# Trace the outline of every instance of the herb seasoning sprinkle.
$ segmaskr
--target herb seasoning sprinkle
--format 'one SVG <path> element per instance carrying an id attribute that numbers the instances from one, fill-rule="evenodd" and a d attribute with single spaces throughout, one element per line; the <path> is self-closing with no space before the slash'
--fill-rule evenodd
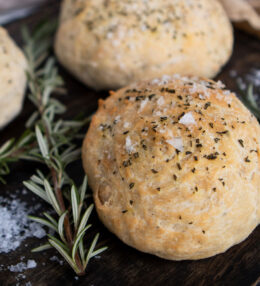
<path id="1" fill-rule="evenodd" d="M 133 183 L 133 182 L 129 184 L 129 189 L 132 189 L 134 187 L 135 183 Z"/>

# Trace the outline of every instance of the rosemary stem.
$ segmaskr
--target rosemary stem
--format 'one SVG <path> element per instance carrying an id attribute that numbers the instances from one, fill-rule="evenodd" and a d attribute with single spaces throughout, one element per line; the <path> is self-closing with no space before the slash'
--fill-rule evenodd
<path id="1" fill-rule="evenodd" d="M 58 176 L 57 172 L 50 164 L 49 167 L 51 174 L 53 184 L 55 193 L 60 209 L 65 213 L 66 209 L 63 197 L 60 180 L 58 179 L 62 176 Z M 71 252 L 73 247 L 74 239 L 76 232 L 73 236 L 69 219 L 69 214 L 67 214 L 64 219 L 64 225 L 66 240 L 67 245 Z M 36 87 L 38 90 L 36 93 L 38 101 L 38 108 L 41 118 L 43 119 L 44 115 L 44 108 L 42 100 L 41 92 L 39 90 L 36 85 Z M 78 268 L 80 272 L 76 274 L 84 276 L 86 274 L 84 269 L 83 262 L 82 263 L 79 256 L 78 251 L 77 251 L 75 255 L 75 261 Z M 47 124 L 46 126 L 44 119 L 43 121 L 42 119 L 44 131 L 45 132 L 49 147 L 50 146 L 52 146 L 51 138 Z"/>
<path id="2" fill-rule="evenodd" d="M 57 174 L 54 168 L 51 168 L 51 173 L 52 179 L 54 186 L 55 194 L 60 207 L 63 213 L 64 212 L 67 211 L 66 210 L 64 201 L 61 188 L 60 187 L 60 183 L 58 183 Z M 70 250 L 72 250 L 73 245 L 74 241 L 74 238 L 73 238 L 70 224 L 69 219 L 69 215 L 67 214 L 64 220 L 64 224 L 65 234 L 67 239 L 67 243 Z M 81 272 L 77 274 L 79 275 L 85 275 L 83 264 L 81 261 L 77 252 L 75 256 L 75 261 L 80 271 Z"/>
<path id="3" fill-rule="evenodd" d="M 22 155 L 29 149 L 29 150 L 37 146 L 37 142 L 33 142 L 32 144 L 28 145 L 28 147 L 27 148 L 23 147 L 16 149 L 10 154 L 9 153 L 9 158 L 14 158 L 19 159 L 19 156 Z"/>

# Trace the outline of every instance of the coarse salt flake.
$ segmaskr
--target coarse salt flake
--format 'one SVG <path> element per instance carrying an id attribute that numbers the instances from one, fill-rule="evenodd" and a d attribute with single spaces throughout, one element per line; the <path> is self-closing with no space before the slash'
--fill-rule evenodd
<path id="1" fill-rule="evenodd" d="M 182 153 L 183 149 L 183 142 L 181 137 L 174 137 L 171 139 L 169 139 L 165 141 L 179 151 L 181 151 Z"/>
<path id="2" fill-rule="evenodd" d="M 47 234 L 40 224 L 32 221 L 28 218 L 28 214 L 35 212 L 39 207 L 39 205 L 35 205 L 34 207 L 29 207 L 23 202 L 18 199 L 11 200 L 6 198 L 0 197 L 1 204 L 0 209 L 0 253 L 7 253 L 14 250 L 19 247 L 24 240 L 29 237 L 33 237 L 42 238 Z"/>
<path id="3" fill-rule="evenodd" d="M 120 121 L 121 116 L 119 115 L 115 117 L 115 121 L 116 123 Z"/>
<path id="4" fill-rule="evenodd" d="M 132 143 L 130 136 L 127 136 L 126 139 L 125 146 L 127 153 L 132 153 L 135 149 L 133 144 Z"/>
<path id="5" fill-rule="evenodd" d="M 179 123 L 186 125 L 192 124 L 196 124 L 196 122 L 192 114 L 192 112 L 189 112 L 187 113 L 181 117 L 181 120 L 180 118 Z"/>
<path id="6" fill-rule="evenodd" d="M 148 101 L 147 97 L 146 99 L 141 102 L 140 107 L 140 111 L 142 111 L 146 105 Z"/>
<path id="7" fill-rule="evenodd" d="M 163 105 L 165 102 L 163 97 L 161 96 L 157 101 L 158 106 L 159 105 Z"/>
<path id="8" fill-rule="evenodd" d="M 130 127 L 130 123 L 128 122 L 124 122 L 123 127 L 126 128 Z"/>
<path id="9" fill-rule="evenodd" d="M 27 263 L 21 262 L 15 265 L 8 266 L 8 270 L 12 272 L 23 272 L 25 270 L 35 268 L 37 266 L 37 262 L 36 264 L 35 260 L 28 260 Z"/>

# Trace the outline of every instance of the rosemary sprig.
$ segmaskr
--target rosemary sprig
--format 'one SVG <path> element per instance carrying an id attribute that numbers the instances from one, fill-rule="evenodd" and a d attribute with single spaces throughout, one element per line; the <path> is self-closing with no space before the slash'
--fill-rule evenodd
<path id="1" fill-rule="evenodd" d="M 26 44 L 24 49 L 28 62 L 28 68 L 27 72 L 29 92 L 29 98 L 34 105 L 36 109 L 26 123 L 27 130 L 16 143 L 14 138 L 5 143 L 0 149 L 0 180 L 4 182 L 3 176 L 10 172 L 9 164 L 20 159 L 34 160 L 42 163 L 49 169 L 49 174 L 45 175 L 38 169 L 29 181 L 23 182 L 26 187 L 52 206 L 56 213 L 55 217 L 43 212 L 43 217 L 30 216 L 31 219 L 40 223 L 55 231 L 55 236 L 49 234 L 47 243 L 32 251 L 41 251 L 53 247 L 61 254 L 78 275 L 84 275 L 88 263 L 90 259 L 104 251 L 106 247 L 95 250 L 99 234 L 94 237 L 88 250 L 85 247 L 83 240 L 87 231 L 92 226 L 87 223 L 93 209 L 93 204 L 86 206 L 86 200 L 87 178 L 85 177 L 81 186 L 77 188 L 67 173 L 66 169 L 69 164 L 80 158 L 80 150 L 76 143 L 81 129 L 88 123 L 89 119 L 79 121 L 73 120 L 61 120 L 60 115 L 66 111 L 66 107 L 51 95 L 55 92 L 64 92 L 62 79 L 59 75 L 53 58 L 47 56 L 52 40 L 52 36 L 55 29 L 55 24 L 49 23 L 40 26 L 35 33 L 31 36 L 27 29 L 23 29 L 23 36 Z"/>
<path id="2" fill-rule="evenodd" d="M 246 91 L 243 91 L 241 87 L 240 88 L 241 100 L 248 109 L 255 115 L 258 120 L 260 120 L 260 110 L 257 103 L 253 93 L 253 86 L 254 85 L 250 84 L 247 89 Z"/>

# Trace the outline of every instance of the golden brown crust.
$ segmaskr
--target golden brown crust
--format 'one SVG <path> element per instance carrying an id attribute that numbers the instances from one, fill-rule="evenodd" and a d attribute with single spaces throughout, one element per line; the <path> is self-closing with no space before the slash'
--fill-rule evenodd
<path id="1" fill-rule="evenodd" d="M 167 0 L 163 1 L 153 0 L 146 1 L 126 0 L 72 0 L 65 0 L 62 6 L 61 19 L 56 38 L 55 49 L 60 62 L 78 78 L 88 85 L 96 89 L 109 89 L 118 88 L 139 80 L 147 79 L 175 73 L 209 77 L 216 75 L 229 58 L 232 52 L 233 40 L 232 27 L 221 5 L 216 0 L 198 0 L 194 1 L 182 0 Z"/>
<path id="2" fill-rule="evenodd" d="M 83 164 L 93 191 L 97 211 L 104 224 L 124 242 L 142 251 L 151 253 L 164 258 L 176 260 L 205 258 L 222 252 L 246 238 L 258 224 L 260 219 L 260 198 L 259 147 L 260 130 L 258 122 L 242 104 L 234 94 L 224 89 L 221 83 L 204 79 L 184 78 L 177 75 L 131 85 L 114 93 L 104 101 L 100 99 L 98 111 L 93 118 L 82 149 Z"/>
<path id="3" fill-rule="evenodd" d="M 26 60 L 22 52 L 16 45 L 10 37 L 4 28 L 0 27 L 0 129 L 13 119 L 21 110 L 23 101 L 26 84 L 26 77 L 25 70 L 27 65 Z"/>

